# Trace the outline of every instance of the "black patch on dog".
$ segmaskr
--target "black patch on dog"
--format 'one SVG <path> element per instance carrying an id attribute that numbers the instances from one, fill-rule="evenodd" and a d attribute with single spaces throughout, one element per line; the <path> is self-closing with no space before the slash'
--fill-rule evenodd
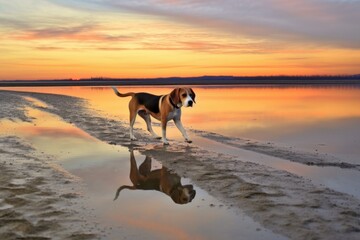
<path id="1" fill-rule="evenodd" d="M 154 113 L 158 113 L 160 112 L 159 107 L 159 101 L 162 96 L 153 95 L 148 93 L 136 93 L 136 97 L 138 100 L 139 104 L 143 105 L 150 111 Z"/>
<path id="2" fill-rule="evenodd" d="M 192 99 L 193 99 L 194 103 L 196 103 L 195 98 L 196 96 L 194 91 L 190 88 L 190 94 L 189 94 Z"/>

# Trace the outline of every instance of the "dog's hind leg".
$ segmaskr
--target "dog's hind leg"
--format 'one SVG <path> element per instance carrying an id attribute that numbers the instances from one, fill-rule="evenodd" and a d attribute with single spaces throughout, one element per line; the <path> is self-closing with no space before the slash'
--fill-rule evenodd
<path id="1" fill-rule="evenodd" d="M 131 109 L 130 110 L 130 139 L 133 140 L 137 140 L 134 135 L 133 132 L 133 127 L 135 123 L 137 112 Z"/>
<path id="2" fill-rule="evenodd" d="M 130 179 L 134 186 L 135 186 L 140 182 L 141 178 L 135 158 L 133 150 L 130 150 Z"/>
<path id="3" fill-rule="evenodd" d="M 160 137 L 153 131 L 151 123 L 151 119 L 150 114 L 146 113 L 146 111 L 144 110 L 142 110 L 138 112 L 139 116 L 144 119 L 147 125 L 147 130 L 151 133 L 153 137 L 157 139 L 161 139 L 161 137 Z"/>
<path id="4" fill-rule="evenodd" d="M 137 140 L 134 135 L 133 131 L 133 127 L 135 123 L 136 117 L 139 110 L 138 102 L 137 101 L 136 97 L 134 97 L 130 100 L 129 104 L 130 118 L 130 139 L 133 140 Z"/>
<path id="5" fill-rule="evenodd" d="M 146 156 L 145 160 L 143 162 L 139 167 L 139 173 L 143 176 L 145 177 L 149 175 L 151 171 L 151 165 L 152 161 L 151 157 L 147 156 Z"/>
<path id="6" fill-rule="evenodd" d="M 114 201 L 119 197 L 120 192 L 124 189 L 135 190 L 137 189 L 136 186 L 140 180 L 141 177 L 138 170 L 134 154 L 133 149 L 130 149 L 130 179 L 133 184 L 133 186 L 124 185 L 119 187 L 116 192 L 115 196 Z"/>

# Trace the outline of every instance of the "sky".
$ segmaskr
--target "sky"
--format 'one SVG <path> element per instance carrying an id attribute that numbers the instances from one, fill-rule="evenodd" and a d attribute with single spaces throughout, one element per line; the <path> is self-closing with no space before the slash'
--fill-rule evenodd
<path id="1" fill-rule="evenodd" d="M 360 74 L 360 0 L 205 0 L 21 0 L 0 0 L 0 80 L 56 79 L 101 77 L 118 78 L 136 78 L 182 76 L 225 75 L 247 76 L 280 75 Z"/>

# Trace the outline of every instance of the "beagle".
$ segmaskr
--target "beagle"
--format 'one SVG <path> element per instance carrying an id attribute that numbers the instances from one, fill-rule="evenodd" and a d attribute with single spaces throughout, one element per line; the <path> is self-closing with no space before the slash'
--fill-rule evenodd
<path id="1" fill-rule="evenodd" d="M 120 97 L 126 97 L 131 96 L 132 98 L 129 103 L 130 119 L 130 140 L 136 140 L 136 139 L 133 133 L 133 128 L 137 114 L 144 119 L 147 125 L 147 129 L 155 139 L 162 139 L 163 145 L 169 145 L 168 141 L 166 137 L 166 129 L 168 121 L 173 120 L 175 124 L 182 134 L 186 142 L 190 143 L 192 142 L 188 136 L 181 122 L 181 107 L 192 107 L 195 102 L 195 92 L 190 88 L 180 87 L 182 88 L 176 88 L 169 94 L 159 96 L 143 92 L 137 93 L 130 92 L 122 94 L 114 87 L 112 87 L 116 95 Z M 152 130 L 150 115 L 161 122 L 162 132 L 162 137 L 160 137 Z"/>
<path id="2" fill-rule="evenodd" d="M 162 192 L 170 197 L 175 203 L 180 204 L 186 204 L 190 202 L 195 198 L 196 192 L 193 188 L 193 185 L 181 185 L 181 177 L 177 174 L 169 171 L 167 168 L 163 167 L 161 169 L 151 170 L 151 166 L 152 158 L 147 156 L 138 169 L 134 155 L 133 150 L 130 150 L 130 179 L 134 186 L 130 186 L 124 185 L 119 187 L 116 192 L 115 196 L 114 201 L 118 198 L 120 193 L 123 189 L 136 190 L 154 190 Z"/>

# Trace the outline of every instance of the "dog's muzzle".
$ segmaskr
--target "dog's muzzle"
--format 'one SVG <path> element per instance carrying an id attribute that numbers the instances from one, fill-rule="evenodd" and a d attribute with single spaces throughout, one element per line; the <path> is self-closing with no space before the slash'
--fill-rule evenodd
<path id="1" fill-rule="evenodd" d="M 195 194 L 196 196 L 196 191 L 195 190 L 191 190 L 190 193 L 190 200 L 191 198 L 190 202 L 193 198 L 194 200 Z"/>

